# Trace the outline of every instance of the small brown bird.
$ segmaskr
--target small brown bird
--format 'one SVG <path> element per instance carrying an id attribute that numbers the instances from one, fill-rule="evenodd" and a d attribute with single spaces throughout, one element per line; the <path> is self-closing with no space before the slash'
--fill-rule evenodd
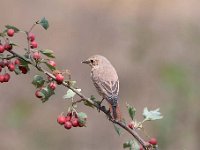
<path id="1" fill-rule="evenodd" d="M 91 77 L 94 84 L 99 94 L 103 97 L 102 102 L 105 98 L 108 103 L 109 103 L 110 111 L 111 112 L 113 116 L 112 117 L 117 120 L 121 120 L 121 115 L 118 102 L 119 98 L 118 96 L 119 92 L 119 81 L 118 76 L 115 69 L 109 61 L 109 60 L 104 57 L 104 56 L 99 55 L 95 55 L 88 58 L 88 59 L 82 62 L 82 63 L 89 64 L 91 67 Z"/>

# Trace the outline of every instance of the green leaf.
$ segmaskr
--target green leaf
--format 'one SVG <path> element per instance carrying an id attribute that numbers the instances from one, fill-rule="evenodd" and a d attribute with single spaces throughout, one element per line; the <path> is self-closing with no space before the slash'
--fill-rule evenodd
<path id="1" fill-rule="evenodd" d="M 26 54 L 25 56 L 20 56 L 24 59 L 19 59 L 20 61 L 20 66 L 28 67 L 29 61 L 29 60 L 30 59 L 26 58 Z"/>
<path id="2" fill-rule="evenodd" d="M 128 111 L 129 115 L 131 117 L 132 121 L 134 117 L 136 112 L 136 109 L 132 106 L 128 104 L 126 104 L 127 106 Z"/>
<path id="3" fill-rule="evenodd" d="M 48 21 L 44 16 L 39 22 L 39 23 L 46 31 L 49 27 L 49 22 Z"/>
<path id="4" fill-rule="evenodd" d="M 68 89 L 67 92 L 63 97 L 63 99 L 67 99 L 72 98 L 74 97 L 76 93 L 74 92 L 70 89 Z M 80 89 L 75 89 L 79 92 L 82 90 Z"/>
<path id="5" fill-rule="evenodd" d="M 46 56 L 50 58 L 55 58 L 54 53 L 53 51 L 48 49 L 43 49 L 45 50 L 40 50 L 41 53 Z"/>
<path id="6" fill-rule="evenodd" d="M 10 25 L 9 25 L 4 26 L 8 29 L 13 29 L 16 33 L 20 31 L 17 27 Z"/>
<path id="7" fill-rule="evenodd" d="M 10 42 L 12 43 L 9 43 L 10 45 L 15 46 L 20 46 L 18 44 L 14 43 Z"/>
<path id="8" fill-rule="evenodd" d="M 94 95 L 91 95 L 90 99 L 93 101 L 95 101 L 95 99 L 96 99 Z"/>
<path id="9" fill-rule="evenodd" d="M 147 107 L 145 107 L 143 113 L 143 117 L 144 115 L 145 120 L 149 121 L 154 120 L 162 119 L 163 117 L 163 115 L 162 117 L 160 111 L 159 113 L 159 108 L 151 111 L 148 110 Z"/>
<path id="10" fill-rule="evenodd" d="M 40 91 L 44 96 L 41 98 L 42 102 L 46 102 L 54 93 L 55 95 L 54 90 L 52 90 L 48 85 L 47 87 L 43 87 Z"/>
<path id="11" fill-rule="evenodd" d="M 44 62 L 48 68 L 52 71 L 56 70 L 56 68 L 48 63 L 49 62 Z"/>
<path id="12" fill-rule="evenodd" d="M 114 126 L 115 131 L 116 131 L 119 136 L 121 135 L 121 129 L 117 124 L 113 124 Z"/>
<path id="13" fill-rule="evenodd" d="M 136 150 L 140 150 L 140 146 L 136 140 L 133 140 L 133 149 Z"/>
<path id="14" fill-rule="evenodd" d="M 129 150 L 140 150 L 140 146 L 139 146 L 138 142 L 137 142 L 134 140 L 130 140 L 128 141 L 123 144 L 123 148 L 126 149 L 124 148 L 129 148 Z"/>
<path id="15" fill-rule="evenodd" d="M 89 106 L 89 107 L 94 108 L 94 105 L 91 103 L 87 101 L 84 101 L 84 105 Z"/>
<path id="16" fill-rule="evenodd" d="M 17 75 L 21 74 L 21 70 L 20 70 L 18 65 L 15 65 L 15 70 L 14 71 L 16 75 Z"/>
<path id="17" fill-rule="evenodd" d="M 38 75 L 35 75 L 33 79 L 32 84 L 36 86 L 36 88 L 42 87 L 44 85 L 45 81 L 42 76 Z"/>
<path id="18" fill-rule="evenodd" d="M 4 58 L 4 54 L 0 54 L 0 59 L 3 59 Z"/>
<path id="19" fill-rule="evenodd" d="M 91 95 L 90 98 L 93 102 L 98 104 L 100 107 L 102 100 L 100 101 L 96 100 L 95 96 L 93 95 Z"/>
<path id="20" fill-rule="evenodd" d="M 126 148 L 130 148 L 128 149 L 132 150 L 133 146 L 133 142 L 134 144 L 133 140 L 130 140 L 128 141 L 123 144 L 123 145 L 124 150 Z"/>
<path id="21" fill-rule="evenodd" d="M 77 115 L 78 117 L 78 121 L 81 125 L 85 125 L 87 120 L 87 115 L 85 113 L 81 112 L 80 111 Z"/>

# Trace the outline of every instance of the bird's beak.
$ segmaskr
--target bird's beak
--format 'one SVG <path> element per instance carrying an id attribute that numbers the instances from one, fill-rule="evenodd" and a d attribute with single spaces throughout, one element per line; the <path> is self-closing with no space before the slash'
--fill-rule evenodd
<path id="1" fill-rule="evenodd" d="M 86 61 L 82 61 L 81 63 L 88 64 L 91 62 L 88 60 L 84 60 Z"/>

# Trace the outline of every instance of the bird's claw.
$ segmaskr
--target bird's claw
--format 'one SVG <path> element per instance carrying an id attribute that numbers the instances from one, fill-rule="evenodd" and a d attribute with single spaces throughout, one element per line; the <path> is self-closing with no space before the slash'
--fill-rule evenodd
<path id="1" fill-rule="evenodd" d="M 101 109 L 104 109 L 105 109 L 105 106 L 101 106 L 102 103 L 104 99 L 100 100 L 102 101 L 97 101 L 97 102 L 99 106 L 97 109 L 99 113 Z M 104 108 L 103 108 L 103 107 L 104 107 Z"/>
<path id="2" fill-rule="evenodd" d="M 107 111 L 106 114 L 109 120 L 112 120 L 113 118 L 111 114 L 111 112 L 109 108 L 108 110 L 105 111 Z"/>

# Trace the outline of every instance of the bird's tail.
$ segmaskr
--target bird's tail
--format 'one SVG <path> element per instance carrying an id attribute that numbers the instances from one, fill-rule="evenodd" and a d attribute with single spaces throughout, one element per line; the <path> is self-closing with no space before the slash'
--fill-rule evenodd
<path id="1" fill-rule="evenodd" d="M 112 115 L 112 117 L 116 120 L 121 121 L 122 119 L 122 117 L 120 109 L 118 102 L 116 106 L 110 104 L 110 111 Z"/>

